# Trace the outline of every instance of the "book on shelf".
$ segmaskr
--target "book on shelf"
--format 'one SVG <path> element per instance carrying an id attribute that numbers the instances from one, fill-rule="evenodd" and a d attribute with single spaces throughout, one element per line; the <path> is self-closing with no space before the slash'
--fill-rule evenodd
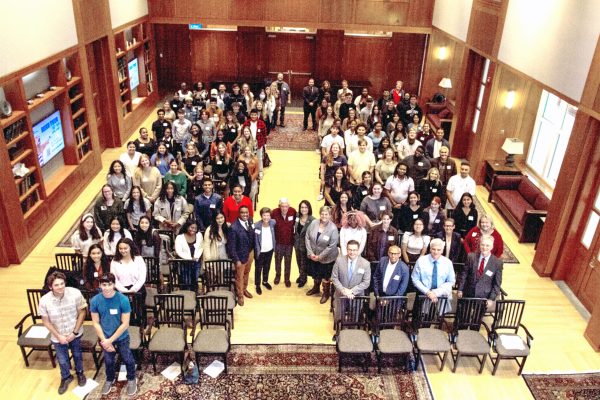
<path id="1" fill-rule="evenodd" d="M 24 118 L 17 121 L 5 128 L 4 127 L 4 132 L 3 132 L 6 143 L 10 142 L 11 141 L 20 135 L 24 132 L 25 124 L 25 120 Z"/>

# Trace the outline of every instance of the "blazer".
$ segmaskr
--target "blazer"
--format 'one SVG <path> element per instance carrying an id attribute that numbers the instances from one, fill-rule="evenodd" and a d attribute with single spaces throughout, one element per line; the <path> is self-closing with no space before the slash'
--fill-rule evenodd
<path id="1" fill-rule="evenodd" d="M 383 230 L 380 223 L 379 225 L 372 227 L 368 234 L 367 239 L 367 244 L 365 247 L 365 258 L 370 261 L 379 261 L 379 249 L 381 244 L 382 234 Z M 399 237 L 398 230 L 392 226 L 390 226 L 385 237 L 386 244 L 385 245 L 384 254 L 387 254 L 389 247 L 393 245 L 397 245 Z"/>
<path id="2" fill-rule="evenodd" d="M 255 258 L 261 253 L 262 235 L 262 227 L 263 223 L 261 219 L 254 224 L 255 246 Z M 273 249 L 274 250 L 276 245 L 275 230 L 274 228 L 276 224 L 275 220 L 271 219 L 269 222 L 270 231 L 272 239 Z"/>
<path id="3" fill-rule="evenodd" d="M 373 287 L 376 296 L 401 296 L 405 294 L 410 278 L 409 268 L 400 258 L 395 266 L 394 271 L 385 292 L 383 289 L 383 283 L 385 276 L 386 268 L 389 262 L 389 258 L 385 256 L 382 257 L 377 266 L 373 278 Z"/>
<path id="4" fill-rule="evenodd" d="M 296 220 L 294 226 L 294 247 L 296 250 L 296 252 L 301 252 L 306 253 L 306 234 L 308 229 L 310 225 L 315 219 L 312 215 L 308 216 L 307 220 L 304 226 L 300 225 L 299 218 L 299 214 L 297 214 Z"/>
<path id="5" fill-rule="evenodd" d="M 495 300 L 499 294 L 502 281 L 503 262 L 491 253 L 482 275 L 478 278 L 478 270 L 479 266 L 480 252 L 475 252 L 468 254 L 466 263 L 461 275 L 458 291 L 463 292 L 463 297 L 468 297 L 483 298 L 491 300 Z"/>
<path id="6" fill-rule="evenodd" d="M 336 290 L 334 294 L 334 298 L 343 297 L 341 291 L 345 288 L 351 289 L 354 295 L 357 296 L 363 295 L 365 290 L 370 286 L 371 271 L 370 262 L 360 256 L 355 261 L 353 267 L 353 271 L 351 279 L 348 279 L 348 257 L 340 254 L 337 258 L 332 270 L 331 280 Z"/>
<path id="7" fill-rule="evenodd" d="M 428 207 L 423 210 L 422 216 L 424 221 L 424 225 L 425 233 L 432 237 L 444 232 L 444 228 L 443 228 L 446 218 L 445 211 L 440 207 L 436 217 L 432 224 L 432 229 L 430 230 L 428 229 L 429 221 L 430 216 L 429 213 L 430 208 Z"/>
<path id="8" fill-rule="evenodd" d="M 316 219 L 312 221 L 307 230 L 305 240 L 306 248 L 308 256 L 314 255 L 318 255 L 320 258 L 319 262 L 325 264 L 334 262 L 338 256 L 338 252 L 339 234 L 336 226 L 331 220 L 326 226 L 324 230 L 317 240 L 317 235 L 319 230 L 320 220 Z"/>
<path id="9" fill-rule="evenodd" d="M 187 220 L 190 215 L 187 202 L 183 196 L 177 195 L 176 194 L 172 209 L 169 201 L 165 199 L 164 201 L 159 198 L 155 201 L 154 208 L 153 217 L 159 224 L 159 229 L 169 229 L 169 227 L 163 223 L 167 220 L 173 221 L 182 226 Z"/>
<path id="10" fill-rule="evenodd" d="M 463 248 L 461 244 L 461 236 L 458 232 L 453 232 L 450 246 L 450 251 L 447 257 L 454 263 L 463 261 L 462 252 Z M 442 255 L 446 255 L 446 236 L 444 230 L 437 235 L 437 238 L 441 239 L 445 243 Z"/>
<path id="11" fill-rule="evenodd" d="M 433 158 L 433 154 L 435 142 L 436 138 L 430 138 L 425 144 L 425 148 L 427 157 L 432 158 Z M 446 147 L 450 148 L 449 141 L 444 138 L 442 138 L 442 146 L 446 146 Z"/>
<path id="12" fill-rule="evenodd" d="M 239 219 L 236 219 L 233 223 L 228 233 L 226 249 L 227 249 L 227 254 L 234 263 L 238 262 L 245 263 L 248 261 L 250 253 L 254 250 L 255 235 L 252 228 L 253 222 L 249 218 L 248 222 L 251 228 L 250 230 L 246 230 L 241 224 Z"/>
<path id="13" fill-rule="evenodd" d="M 201 232 L 196 233 L 196 239 L 194 245 L 194 257 L 192 258 L 189 245 L 185 238 L 183 233 L 176 236 L 175 240 L 174 245 L 175 252 L 180 259 L 191 260 L 199 260 L 203 252 L 203 246 L 202 248 L 203 241 L 203 237 Z"/>

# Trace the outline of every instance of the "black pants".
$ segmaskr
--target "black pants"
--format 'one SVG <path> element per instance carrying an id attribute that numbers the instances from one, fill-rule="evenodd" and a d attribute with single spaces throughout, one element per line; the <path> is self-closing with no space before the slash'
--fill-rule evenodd
<path id="1" fill-rule="evenodd" d="M 259 286 L 261 282 L 268 282 L 268 277 L 270 269 L 270 266 L 273 254 L 273 250 L 266 252 L 261 252 L 258 256 L 255 261 L 255 285 Z M 262 273 L 262 281 L 261 278 L 261 271 Z"/>
<path id="2" fill-rule="evenodd" d="M 305 103 L 303 107 L 304 114 L 303 127 L 305 129 L 307 129 L 308 125 L 308 118 L 309 114 L 310 114 L 312 121 L 312 128 L 313 130 L 317 130 L 316 117 L 316 105 L 310 106 L 306 103 Z"/>

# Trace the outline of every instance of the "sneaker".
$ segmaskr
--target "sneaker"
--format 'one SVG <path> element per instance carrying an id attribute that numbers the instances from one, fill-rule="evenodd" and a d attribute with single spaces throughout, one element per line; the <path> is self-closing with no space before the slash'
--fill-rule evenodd
<path id="1" fill-rule="evenodd" d="M 79 373 L 77 373 L 78 386 L 85 386 L 87 379 L 83 372 Z"/>
<path id="2" fill-rule="evenodd" d="M 317 198 L 317 201 L 322 201 L 324 198 L 323 194 L 321 193 L 320 193 Z"/>
<path id="3" fill-rule="evenodd" d="M 70 376 L 69 377 L 65 379 L 61 379 L 61 382 L 58 390 L 58 394 L 60 395 L 64 394 L 67 390 L 69 385 L 73 380 L 73 378 L 74 377 Z"/>
<path id="4" fill-rule="evenodd" d="M 265 288 L 269 290 L 272 290 L 272 286 L 267 282 L 264 282 L 262 283 Z"/>
<path id="5" fill-rule="evenodd" d="M 134 396 L 137 391 L 138 387 L 137 386 L 137 379 L 134 378 L 133 380 L 129 380 L 127 384 L 127 394 L 130 396 Z"/>
<path id="6" fill-rule="evenodd" d="M 106 395 L 110 393 L 113 387 L 113 382 L 107 380 L 103 386 L 101 394 L 104 395 Z"/>

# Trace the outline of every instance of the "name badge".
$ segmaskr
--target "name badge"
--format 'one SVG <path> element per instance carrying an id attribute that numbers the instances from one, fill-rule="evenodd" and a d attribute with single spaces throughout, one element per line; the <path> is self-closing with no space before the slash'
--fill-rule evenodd
<path id="1" fill-rule="evenodd" d="M 98 278 L 98 272 L 94 272 L 93 276 L 95 277 L 93 278 Z"/>
<path id="2" fill-rule="evenodd" d="M 474 219 L 474 217 L 472 216 L 468 216 L 468 220 L 471 221 L 475 220 Z"/>
<path id="3" fill-rule="evenodd" d="M 169 126 L 168 123 L 164 122 L 163 125 L 163 127 L 168 127 Z"/>
<path id="4" fill-rule="evenodd" d="M 364 196 L 366 196 L 368 193 L 368 191 L 366 190 L 364 190 L 360 193 Z"/>
<path id="5" fill-rule="evenodd" d="M 118 309 L 110 309 L 110 315 L 118 315 Z"/>
<path id="6" fill-rule="evenodd" d="M 210 204 L 209 207 L 211 209 L 215 209 L 216 207 L 216 205 L 214 204 Z"/>
<path id="7" fill-rule="evenodd" d="M 140 143 L 139 146 L 140 147 L 145 147 L 145 144 L 144 143 Z"/>
<path id="8" fill-rule="evenodd" d="M 222 161 L 217 161 L 217 165 L 222 165 Z"/>
<path id="9" fill-rule="evenodd" d="M 394 236 L 393 235 L 389 235 L 388 238 L 389 241 L 393 241 L 394 240 Z"/>
<path id="10" fill-rule="evenodd" d="M 261 230 L 257 229 L 255 229 L 255 233 L 258 235 L 262 234 L 261 233 Z"/>
<path id="11" fill-rule="evenodd" d="M 418 218 L 418 214 L 413 214 L 413 219 L 417 219 Z"/>
<path id="12" fill-rule="evenodd" d="M 477 232 L 473 232 L 472 235 L 472 237 L 476 237 L 477 236 Z"/>
<path id="13" fill-rule="evenodd" d="M 365 270 L 362 268 L 361 268 L 356 271 L 360 274 L 364 274 Z"/>
<path id="14" fill-rule="evenodd" d="M 233 128 L 229 130 L 233 133 L 237 132 L 236 131 L 236 130 L 237 129 Z"/>
<path id="15" fill-rule="evenodd" d="M 432 191 L 432 193 L 437 193 L 438 189 L 437 188 L 433 188 Z"/>
<path id="16" fill-rule="evenodd" d="M 378 154 L 378 158 L 382 158 L 384 156 L 382 154 Z"/>
<path id="17" fill-rule="evenodd" d="M 299 217 L 296 217 L 295 221 L 297 222 L 301 219 Z"/>
<path id="18" fill-rule="evenodd" d="M 395 275 L 393 278 L 393 280 L 397 280 L 396 281 L 400 280 L 400 276 L 399 275 Z"/>
<path id="19" fill-rule="evenodd" d="M 207 131 L 210 131 L 212 129 L 209 127 L 205 127 L 206 132 Z"/>
<path id="20" fill-rule="evenodd" d="M 418 164 L 417 165 L 422 167 L 423 166 L 423 162 L 418 162 Z"/>
<path id="21" fill-rule="evenodd" d="M 288 219 L 288 221 L 293 221 L 293 216 L 289 216 Z"/>
<path id="22" fill-rule="evenodd" d="M 198 164 L 197 163 L 196 161 L 192 161 L 191 164 L 192 165 L 194 166 Z"/>
<path id="23" fill-rule="evenodd" d="M 439 219 L 435 219 L 434 221 L 435 223 L 439 223 L 441 221 Z"/>
<path id="24" fill-rule="evenodd" d="M 485 273 L 487 276 L 492 277 L 494 275 L 493 271 L 487 270 Z"/>
<path id="25" fill-rule="evenodd" d="M 328 241 L 330 238 L 329 236 L 325 235 L 323 237 L 324 240 Z"/>
<path id="26" fill-rule="evenodd" d="M 385 205 L 381 205 L 380 207 L 379 205 L 379 209 L 382 211 L 385 211 L 386 208 Z"/>
<path id="27" fill-rule="evenodd" d="M 452 166 L 448 165 L 447 164 L 446 169 L 450 170 L 452 168 L 450 167 Z"/>
<path id="28" fill-rule="evenodd" d="M 144 240 L 142 240 L 141 243 L 142 246 L 145 246 L 146 245 L 146 241 Z"/>
<path id="29" fill-rule="evenodd" d="M 107 210 L 107 207 L 104 205 L 102 205 L 101 208 L 101 210 L 105 210 L 103 211 Z"/>

